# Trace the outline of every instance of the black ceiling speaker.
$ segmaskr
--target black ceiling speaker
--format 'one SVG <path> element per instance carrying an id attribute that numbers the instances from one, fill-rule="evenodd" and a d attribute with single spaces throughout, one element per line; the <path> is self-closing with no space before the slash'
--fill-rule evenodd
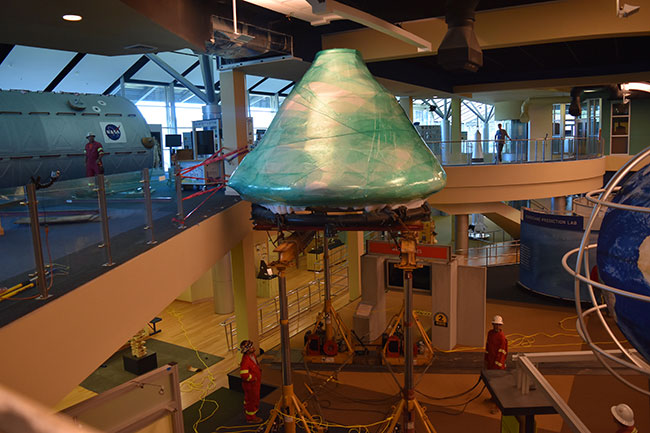
<path id="1" fill-rule="evenodd" d="M 483 60 L 482 51 L 474 31 L 475 14 L 475 10 L 479 0 L 446 0 L 446 22 L 449 28 L 438 49 L 438 62 L 444 69 L 452 71 L 465 71 L 476 72 L 483 64 Z"/>

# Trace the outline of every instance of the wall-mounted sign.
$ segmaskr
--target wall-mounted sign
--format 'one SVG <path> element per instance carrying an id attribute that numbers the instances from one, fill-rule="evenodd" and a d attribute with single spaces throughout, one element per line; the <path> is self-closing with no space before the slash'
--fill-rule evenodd
<path id="1" fill-rule="evenodd" d="M 448 319 L 447 315 L 441 312 L 437 312 L 434 316 L 434 325 L 437 326 L 444 327 L 448 327 Z"/>
<path id="2" fill-rule="evenodd" d="M 523 217 L 524 222 L 540 226 L 565 230 L 571 230 L 582 231 L 584 227 L 584 220 L 583 216 L 575 215 L 556 215 L 531 211 L 524 208 Z"/>
<path id="3" fill-rule="evenodd" d="M 449 260 L 451 257 L 451 247 L 448 245 L 429 245 L 417 244 L 417 258 L 429 258 L 445 260 Z M 395 243 L 386 241 L 367 241 L 366 252 L 370 254 L 399 255 L 399 249 Z"/>
<path id="4" fill-rule="evenodd" d="M 127 138 L 123 126 L 122 122 L 100 122 L 101 129 L 104 140 L 103 144 L 118 143 L 127 143 Z"/>

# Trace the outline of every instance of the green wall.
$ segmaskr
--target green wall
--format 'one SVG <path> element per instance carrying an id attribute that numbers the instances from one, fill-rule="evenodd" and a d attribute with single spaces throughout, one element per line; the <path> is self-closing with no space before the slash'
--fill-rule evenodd
<path id="1" fill-rule="evenodd" d="M 650 145 L 650 99 L 636 99 L 629 102 L 632 104 L 630 108 L 631 117 L 630 120 L 630 136 L 629 153 L 630 155 L 637 154 Z"/>

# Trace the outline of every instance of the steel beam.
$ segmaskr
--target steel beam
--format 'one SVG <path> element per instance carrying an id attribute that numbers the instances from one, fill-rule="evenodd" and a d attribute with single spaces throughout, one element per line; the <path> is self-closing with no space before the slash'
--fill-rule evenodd
<path id="1" fill-rule="evenodd" d="M 193 93 L 207 104 L 211 104 L 215 102 L 210 100 L 206 94 L 184 77 L 177 71 L 158 56 L 152 53 L 148 53 L 144 55 L 151 61 L 158 65 L 162 69 L 170 75 L 177 81 Z"/>
<path id="2" fill-rule="evenodd" d="M 307 0 L 312 7 L 312 12 L 317 15 L 323 15 L 328 16 L 335 15 L 363 25 L 414 46 L 418 48 L 418 52 L 432 52 L 432 46 L 431 42 L 389 22 L 360 10 L 334 0 Z"/>
<path id="3" fill-rule="evenodd" d="M 545 393 L 550 400 L 552 405 L 555 409 L 562 417 L 567 424 L 574 432 L 581 433 L 592 433 L 562 398 L 553 387 L 544 377 L 534 365 L 532 361 L 525 356 L 518 357 L 518 365 L 528 373 L 538 385 L 540 390 Z"/>
<path id="4" fill-rule="evenodd" d="M 210 56 L 202 53 L 199 57 L 199 62 L 201 69 L 202 76 L 204 84 L 205 91 L 205 95 L 207 98 L 209 105 L 214 105 L 217 101 L 215 92 L 214 87 L 213 65 L 212 60 Z"/>

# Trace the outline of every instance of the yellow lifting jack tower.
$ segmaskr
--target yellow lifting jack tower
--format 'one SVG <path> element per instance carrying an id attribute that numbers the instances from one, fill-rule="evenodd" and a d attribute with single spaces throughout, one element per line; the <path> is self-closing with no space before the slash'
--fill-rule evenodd
<path id="1" fill-rule="evenodd" d="M 415 399 L 414 379 L 413 339 L 412 335 L 413 329 L 413 271 L 419 267 L 416 262 L 417 246 L 417 232 L 408 231 L 401 233 L 400 246 L 400 264 L 396 266 L 404 271 L 404 341 L 404 380 L 403 397 L 393 413 L 393 418 L 387 432 L 393 432 L 401 415 L 403 415 L 403 425 L 402 432 L 407 433 L 415 433 L 415 424 L 418 417 L 428 433 L 437 433 L 420 403 Z"/>
<path id="2" fill-rule="evenodd" d="M 279 286 L 280 318 L 281 348 L 282 392 L 282 396 L 275 406 L 264 432 L 269 433 L 273 427 L 278 417 L 283 420 L 285 433 L 296 433 L 296 420 L 300 421 L 305 431 L 309 433 L 321 432 L 316 423 L 304 404 L 295 396 L 293 385 L 292 376 L 288 305 L 286 283 L 286 269 L 297 261 L 299 253 L 306 248 L 315 233 L 311 232 L 295 232 L 289 237 L 285 239 L 279 239 L 279 245 L 273 250 L 279 254 L 279 259 L 271 263 L 270 267 L 277 271 Z"/>
<path id="3" fill-rule="evenodd" d="M 333 237 L 334 232 L 331 226 L 325 226 L 324 234 L 323 257 L 324 285 L 324 304 L 323 309 L 318 315 L 313 328 L 306 338 L 305 346 L 303 354 L 305 361 L 316 363 L 322 362 L 329 363 L 344 363 L 354 352 L 354 348 L 351 343 L 350 333 L 340 317 L 332 305 L 331 294 L 331 278 L 329 248 L 329 241 Z M 339 352 L 338 335 L 342 338 L 347 353 Z"/>

